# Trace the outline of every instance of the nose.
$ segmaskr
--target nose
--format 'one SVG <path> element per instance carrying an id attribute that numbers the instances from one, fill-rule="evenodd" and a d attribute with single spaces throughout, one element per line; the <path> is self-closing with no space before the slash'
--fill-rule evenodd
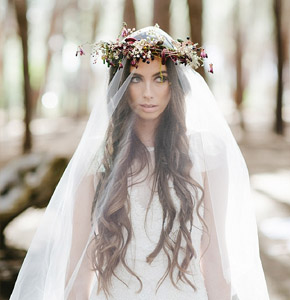
<path id="1" fill-rule="evenodd" d="M 151 83 L 150 81 L 145 81 L 143 93 L 143 98 L 146 99 L 152 99 L 153 97 L 153 92 L 152 88 Z"/>

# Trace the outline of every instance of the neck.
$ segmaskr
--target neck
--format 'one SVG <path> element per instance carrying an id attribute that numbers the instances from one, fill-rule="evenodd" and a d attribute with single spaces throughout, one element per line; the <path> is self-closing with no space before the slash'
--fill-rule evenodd
<path id="1" fill-rule="evenodd" d="M 135 128 L 137 136 L 146 147 L 154 147 L 155 133 L 159 120 L 158 119 L 154 120 L 149 120 L 139 119 L 138 117 Z"/>

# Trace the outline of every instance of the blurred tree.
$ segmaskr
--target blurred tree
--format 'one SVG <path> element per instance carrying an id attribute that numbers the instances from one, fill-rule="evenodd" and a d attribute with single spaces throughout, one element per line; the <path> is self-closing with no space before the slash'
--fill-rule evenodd
<path id="1" fill-rule="evenodd" d="M 3 108 L 5 112 L 4 116 L 6 116 L 5 121 L 9 120 L 11 116 L 12 108 L 15 102 L 19 101 L 11 101 L 7 92 L 8 89 L 5 86 L 9 80 L 9 78 L 7 82 L 7 74 L 5 74 L 5 66 L 8 60 L 6 56 L 9 55 L 6 47 L 9 41 L 14 39 L 16 31 L 18 26 L 17 21 L 15 15 L 15 7 L 12 1 L 7 1 L 7 6 L 4 5 L 4 9 L 0 15 L 0 96 L 1 108 Z M 22 103 L 22 99 L 18 102 Z"/>
<path id="2" fill-rule="evenodd" d="M 101 3 L 99 1 L 95 1 L 97 2 L 94 2 L 93 10 L 93 16 L 92 33 L 91 40 L 94 41 L 96 36 L 97 30 L 98 24 L 99 26 L 99 21 L 102 8 Z"/>
<path id="3" fill-rule="evenodd" d="M 273 4 L 274 9 L 275 25 L 276 50 L 277 56 L 277 72 L 278 76 L 277 85 L 276 111 L 275 132 L 279 134 L 284 134 L 284 125 L 282 116 L 283 102 L 282 103 L 283 97 L 283 67 L 285 62 L 285 58 L 284 50 L 285 48 L 283 44 L 285 43 L 285 37 L 283 36 L 282 23 L 282 10 L 283 0 L 274 0 L 274 6 Z"/>
<path id="4" fill-rule="evenodd" d="M 284 4 L 282 19 L 283 28 L 284 44 L 284 53 L 285 57 L 283 74 L 284 82 L 285 89 L 289 89 L 287 90 L 290 91 L 290 24 L 289 20 L 290 12 L 290 1 L 285 1 Z"/>
<path id="5" fill-rule="evenodd" d="M 78 71 L 79 76 L 78 77 L 78 83 L 75 91 L 78 96 L 78 100 L 77 109 L 75 115 L 76 119 L 85 116 L 88 112 L 88 104 L 89 94 L 93 84 L 94 84 L 92 78 L 93 78 L 92 74 L 91 61 L 88 59 L 83 60 Z M 88 20 L 81 17 L 81 29 L 79 33 L 77 37 L 80 41 L 85 40 L 94 41 L 96 37 L 97 29 L 99 24 L 99 20 L 100 14 L 102 10 L 100 1 L 96 1 L 92 3 L 92 8 L 90 11 L 92 21 L 89 27 L 93 30 L 87 30 L 88 24 Z M 74 0 L 76 5 L 77 10 L 77 1 Z M 80 16 L 83 14 L 80 12 Z M 75 81 L 75 78 L 72 80 Z"/>
<path id="6" fill-rule="evenodd" d="M 290 23 L 289 19 L 290 13 L 290 1 L 285 1 L 284 3 L 282 19 L 282 23 L 283 35 L 285 39 L 284 44 L 284 51 L 286 67 L 288 70 L 288 72 L 284 72 L 289 75 L 288 76 L 290 75 L 289 72 L 290 56 L 289 58 L 290 52 Z M 287 81 L 287 79 L 283 82 L 290 84 L 290 79 L 289 77 Z"/>
<path id="7" fill-rule="evenodd" d="M 30 151 L 32 147 L 32 140 L 30 128 L 30 123 L 32 115 L 32 92 L 30 82 L 29 70 L 28 61 L 28 24 L 26 16 L 27 14 L 27 4 L 25 0 L 15 0 L 13 1 L 15 8 L 18 26 L 18 32 L 20 36 L 22 44 L 23 58 L 22 56 L 23 64 L 24 89 L 24 99 L 25 115 L 24 119 L 25 125 L 25 132 L 23 144 L 23 152 L 25 153 Z"/>
<path id="8" fill-rule="evenodd" d="M 128 28 L 136 28 L 136 17 L 135 12 L 134 1 L 132 0 L 125 0 L 124 11 L 123 17 L 123 21 L 127 22 Z"/>
<path id="9" fill-rule="evenodd" d="M 1 15 L 0 13 L 0 17 L 0 56 L 0 82 L 4 83 L 3 82 L 3 60 L 4 52 L 3 50 L 4 42 L 6 38 L 6 32 L 7 14 L 8 16 L 7 10 L 6 12 Z M 3 95 L 3 85 L 1 85 L 0 88 L 0 100 Z M 4 100 L 2 104 L 4 107 L 6 104 L 6 102 Z"/>
<path id="10" fill-rule="evenodd" d="M 244 88 L 245 87 L 243 75 L 242 60 L 242 55 L 243 51 L 242 46 L 243 45 L 242 40 L 242 27 L 240 15 L 240 0 L 236 0 L 235 7 L 234 5 L 233 24 L 234 32 L 235 46 L 236 44 L 235 51 L 236 83 L 236 88 L 234 96 L 235 100 L 236 107 L 238 111 L 240 119 L 240 124 L 243 129 L 245 129 L 244 121 L 242 111 L 242 107 Z"/>
<path id="11" fill-rule="evenodd" d="M 197 42 L 201 47 L 203 42 L 202 37 L 202 19 L 203 5 L 202 0 L 188 0 L 189 16 L 190 21 L 191 37 L 192 41 Z M 204 77 L 205 73 L 203 68 L 199 68 L 197 71 Z"/>
<path id="12" fill-rule="evenodd" d="M 63 20 L 65 9 L 69 8 L 65 2 L 59 1 L 55 1 L 52 9 L 50 21 L 48 25 L 48 31 L 45 42 L 46 46 L 46 57 L 44 65 L 44 69 L 42 77 L 42 81 L 39 89 L 35 93 L 34 101 L 33 105 L 34 109 L 40 101 L 40 99 L 45 91 L 46 87 L 47 87 L 48 75 L 54 51 L 52 44 L 53 37 L 62 34 L 63 24 Z M 72 5 L 71 1 L 69 5 Z"/>
<path id="13" fill-rule="evenodd" d="M 170 0 L 154 0 L 154 4 L 153 23 L 156 24 L 157 22 L 161 29 L 168 33 L 169 33 L 170 13 L 169 11 L 170 7 Z"/>

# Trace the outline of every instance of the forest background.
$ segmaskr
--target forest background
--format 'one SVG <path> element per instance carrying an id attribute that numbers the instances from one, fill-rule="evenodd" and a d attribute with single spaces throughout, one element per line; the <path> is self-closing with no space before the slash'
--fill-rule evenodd
<path id="1" fill-rule="evenodd" d="M 74 56 L 78 45 L 101 40 L 115 40 L 125 20 L 130 28 L 140 28 L 158 23 L 160 27 L 175 38 L 185 39 L 189 36 L 205 48 L 209 57 L 204 69 L 200 71 L 209 85 L 242 150 L 249 168 L 253 199 L 255 203 L 261 249 L 261 255 L 271 300 L 290 300 L 290 110 L 290 1 L 286 0 L 82 0 L 0 0 L 0 218 L 0 300 L 8 299 L 24 255 L 57 181 L 50 179 L 58 177 L 76 148 L 96 97 L 97 86 L 106 86 L 108 78 L 104 75 L 106 67 L 100 61 L 92 65 L 89 53 L 81 58 Z M 44 162 L 52 172 L 41 178 L 39 168 Z M 208 73 L 208 63 L 214 63 L 214 75 Z M 37 184 L 27 180 L 32 174 L 38 178 Z M 49 187 L 46 193 L 41 193 L 43 184 Z"/>

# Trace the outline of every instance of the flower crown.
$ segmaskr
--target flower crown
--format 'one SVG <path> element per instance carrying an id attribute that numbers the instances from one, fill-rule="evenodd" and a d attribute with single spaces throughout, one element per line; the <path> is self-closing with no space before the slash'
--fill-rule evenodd
<path id="1" fill-rule="evenodd" d="M 122 60 L 126 58 L 130 60 L 132 66 L 138 68 L 138 64 L 140 60 L 149 64 L 150 60 L 154 60 L 154 57 L 160 57 L 162 64 L 166 63 L 167 59 L 171 59 L 176 64 L 180 64 L 189 65 L 196 69 L 204 64 L 204 59 L 208 57 L 205 51 L 202 47 L 197 47 L 197 43 L 192 42 L 188 36 L 186 42 L 180 39 L 174 40 L 165 37 L 166 34 L 161 30 L 157 24 L 145 33 L 146 38 L 142 38 L 142 30 L 135 32 L 135 28 L 131 29 L 127 28 L 127 25 L 124 21 L 123 27 L 116 42 L 107 42 L 101 41 L 97 43 L 93 44 L 92 56 L 95 64 L 100 54 L 104 64 L 107 63 L 107 67 L 114 67 L 123 68 Z M 84 55 L 83 45 L 78 47 L 76 55 Z M 213 73 L 213 65 L 209 63 L 209 72 Z"/>

